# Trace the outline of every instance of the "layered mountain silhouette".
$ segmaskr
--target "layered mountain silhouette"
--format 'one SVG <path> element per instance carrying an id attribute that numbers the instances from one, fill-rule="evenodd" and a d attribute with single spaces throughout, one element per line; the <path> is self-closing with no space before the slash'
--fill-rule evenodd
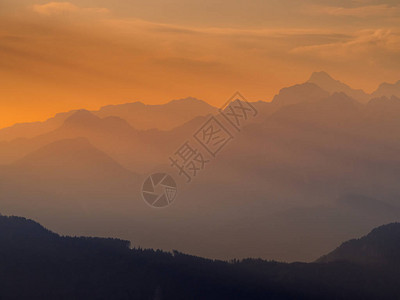
<path id="1" fill-rule="evenodd" d="M 28 139 L 16 139 L 9 142 L 3 142 L 0 148 L 0 164 L 7 164 L 12 163 L 22 158 L 29 153 L 56 141 L 64 139 L 73 139 L 81 137 L 88 139 L 94 146 L 112 157 L 118 162 L 134 172 L 145 172 L 152 168 L 159 163 L 164 162 L 167 154 L 173 152 L 182 140 L 184 136 L 190 136 L 204 121 L 204 117 L 197 117 L 173 129 L 167 131 L 154 129 L 145 131 L 139 131 L 133 128 L 128 122 L 121 118 L 112 116 L 101 118 L 91 112 L 84 110 L 78 110 L 66 119 L 61 126 L 54 130 L 44 134 Z"/>
<path id="2" fill-rule="evenodd" d="M 129 103 L 118 105 L 103 106 L 99 111 L 92 111 L 92 114 L 101 118 L 112 117 L 118 117 L 124 120 L 137 130 L 143 130 L 154 129 L 169 130 L 191 120 L 196 117 L 208 115 L 217 112 L 217 109 L 203 101 L 193 98 L 185 98 L 187 99 L 174 100 L 162 105 L 147 105 L 140 102 Z M 32 138 L 55 130 L 63 124 L 67 118 L 80 111 L 74 110 L 72 111 L 58 114 L 54 117 L 44 122 L 24 123 L 5 128 L 0 130 L 0 141 L 9 141 L 19 138 Z"/>
<path id="3" fill-rule="evenodd" d="M 190 97 L 184 99 L 174 100 L 162 105 L 147 105 L 141 102 L 135 102 L 117 105 L 113 105 L 105 106 L 96 111 L 92 111 L 93 114 L 102 118 L 111 116 L 118 117 L 125 120 L 134 128 L 138 130 L 158 129 L 165 130 L 169 130 L 179 126 L 189 121 L 198 116 L 204 116 L 217 113 L 217 109 L 203 101 Z M 393 84 L 387 83 L 382 83 L 375 92 L 370 95 L 361 90 L 354 89 L 342 82 L 331 77 L 328 73 L 322 71 L 320 72 L 314 72 L 306 83 L 283 89 L 273 100 L 274 104 L 284 105 L 293 104 L 304 101 L 311 101 L 322 98 L 328 93 L 330 94 L 343 92 L 352 98 L 360 102 L 365 103 L 374 98 L 386 97 L 390 98 L 393 96 L 400 97 L 400 81 Z M 63 124 L 66 119 L 76 112 L 76 110 L 60 113 L 44 122 L 22 123 L 11 126 L 6 128 L 0 129 L 0 142 L 5 141 L 9 141 L 19 138 L 30 138 L 47 133 L 56 129 Z M 272 111 L 264 103 L 260 103 L 260 110 Z"/>
<path id="4" fill-rule="evenodd" d="M 398 287 L 400 274 L 398 268 L 388 265 L 380 266 L 360 264 L 358 259 L 353 264 L 354 254 L 367 259 L 379 257 L 398 263 L 400 246 L 398 242 L 400 235 L 399 224 L 390 224 L 374 230 L 368 236 L 356 241 L 350 241 L 344 244 L 346 248 L 330 262 L 326 259 L 316 263 L 295 263 L 289 264 L 257 259 L 234 260 L 230 262 L 210 260 L 184 254 L 178 251 L 166 252 L 136 247 L 131 248 L 130 242 L 118 239 L 61 236 L 46 229 L 36 222 L 24 218 L 0 216 L 0 254 L 1 269 L 0 296 L 5 299 L 164 299 L 339 299 L 395 299 L 399 297 Z M 349 261 L 336 261 L 340 257 L 350 257 Z"/>
<path id="5" fill-rule="evenodd" d="M 160 111 L 169 111 L 168 120 L 175 120 L 178 126 L 168 130 L 153 129 L 141 130 L 132 125 L 136 115 L 135 108 L 143 104 L 109 107 L 105 115 L 83 110 L 74 111 L 54 128 L 37 136 L 0 142 L 0 209 L 7 214 L 23 214 L 54 228 L 64 234 L 89 234 L 117 236 L 136 241 L 147 247 L 167 249 L 179 248 L 186 252 L 212 258 L 256 257 L 271 258 L 289 261 L 301 260 L 312 261 L 322 253 L 326 253 L 342 241 L 361 234 L 381 224 L 398 221 L 400 217 L 399 202 L 400 154 L 400 99 L 394 96 L 375 98 L 364 104 L 343 92 L 328 92 L 314 83 L 309 82 L 281 90 L 272 102 L 253 102 L 259 112 L 258 117 L 247 122 L 242 129 L 215 159 L 210 157 L 210 161 L 189 186 L 176 168 L 171 168 L 169 159 L 185 141 L 189 141 L 197 151 L 206 151 L 193 139 L 193 135 L 208 119 L 208 109 L 203 110 L 204 116 L 192 111 L 175 119 L 171 107 L 208 106 L 197 100 L 189 99 L 172 102 L 166 106 L 149 106 L 147 114 L 139 109 L 143 115 L 156 117 Z M 178 196 L 173 205 L 166 210 L 154 212 L 141 200 L 141 186 L 148 175 L 161 170 L 171 174 L 178 183 Z M 227 130 L 235 130 L 225 123 Z"/>

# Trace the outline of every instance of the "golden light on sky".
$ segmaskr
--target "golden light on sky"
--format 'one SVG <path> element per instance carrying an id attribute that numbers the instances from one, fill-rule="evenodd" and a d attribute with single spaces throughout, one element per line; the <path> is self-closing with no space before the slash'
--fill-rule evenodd
<path id="1" fill-rule="evenodd" d="M 139 101 L 151 104 L 163 103 L 173 99 L 192 96 L 219 106 L 235 91 L 239 90 L 251 100 L 269 100 L 283 87 L 306 81 L 312 72 L 323 70 L 353 86 L 371 92 L 383 81 L 393 82 L 400 79 L 400 6 L 397 1 L 381 1 L 367 0 L 347 1 L 241 0 L 198 1 L 186 0 L 113 1 L 106 0 L 56 1 L 2 0 L 0 6 L 0 128 L 19 122 L 43 120 L 58 112 L 81 108 L 96 109 L 103 105 Z"/>

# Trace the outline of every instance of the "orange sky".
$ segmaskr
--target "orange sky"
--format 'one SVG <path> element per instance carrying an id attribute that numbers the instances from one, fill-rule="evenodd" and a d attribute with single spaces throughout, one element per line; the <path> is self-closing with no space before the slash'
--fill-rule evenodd
<path id="1" fill-rule="evenodd" d="M 219 106 L 235 91 L 239 90 L 251 100 L 269 100 L 283 87 L 306 81 L 313 71 L 325 70 L 333 76 L 355 87 L 371 92 L 383 81 L 393 82 L 400 79 L 400 5 L 392 0 L 383 1 L 373 0 L 342 1 L 246 0 L 152 0 L 146 1 L 98 0 L 62 1 L 58 2 L 23 0 L 1 0 L 0 8 L 0 128 L 19 122 L 43 120 L 58 112 L 79 108 L 96 109 L 103 105 L 139 101 L 151 104 L 163 103 L 173 99 L 193 96 Z"/>

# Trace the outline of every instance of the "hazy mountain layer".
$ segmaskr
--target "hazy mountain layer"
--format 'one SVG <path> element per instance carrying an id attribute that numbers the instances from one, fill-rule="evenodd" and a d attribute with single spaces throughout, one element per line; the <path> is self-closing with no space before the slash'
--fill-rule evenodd
<path id="1" fill-rule="evenodd" d="M 210 161 L 189 186 L 167 160 L 188 139 L 198 151 L 206 151 L 193 140 L 193 135 L 208 118 L 198 117 L 171 130 L 137 130 L 121 117 L 99 117 L 88 111 L 77 111 L 55 130 L 31 139 L 21 139 L 1 144 L 0 158 L 4 165 L 0 167 L 0 208 L 4 212 L 32 217 L 64 234 L 80 234 L 118 236 L 131 240 L 135 239 L 142 246 L 169 250 L 175 248 L 198 255 L 215 258 L 258 257 L 291 261 L 298 260 L 312 261 L 344 240 L 357 236 L 383 223 L 398 221 L 400 214 L 399 204 L 400 134 L 400 100 L 395 97 L 375 98 L 364 105 L 341 92 L 329 95 L 314 84 L 307 83 L 282 90 L 272 103 L 257 102 L 258 118 L 249 121 L 235 137 L 215 159 L 207 157 Z M 141 198 L 141 186 L 148 173 L 161 171 L 169 172 L 178 181 L 178 198 L 172 206 L 164 210 L 154 210 L 147 206 Z M 234 129 L 225 124 L 230 131 Z"/>
<path id="2" fill-rule="evenodd" d="M 147 105 L 140 102 L 129 103 L 118 105 L 112 105 L 103 107 L 97 111 L 92 111 L 93 114 L 102 118 L 111 117 L 118 117 L 124 119 L 134 128 L 138 130 L 158 129 L 163 130 L 168 130 L 181 125 L 189 121 L 198 116 L 204 116 L 212 113 L 216 113 L 217 109 L 203 101 L 193 98 L 185 98 L 187 99 L 174 100 L 162 105 Z M 62 125 L 67 118 L 78 111 L 74 110 L 69 112 L 60 113 L 44 122 L 38 122 L 18 124 L 6 128 L 0 129 L 0 143 L 3 141 L 10 141 L 19 138 L 32 138 L 55 130 Z"/>

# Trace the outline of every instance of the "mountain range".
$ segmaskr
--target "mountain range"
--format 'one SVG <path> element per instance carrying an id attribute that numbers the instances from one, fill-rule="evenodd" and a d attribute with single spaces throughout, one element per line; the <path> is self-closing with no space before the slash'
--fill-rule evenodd
<path id="1" fill-rule="evenodd" d="M 119 105 L 113 105 L 105 106 L 96 111 L 91 111 L 92 114 L 101 118 L 112 117 L 118 117 L 124 120 L 134 128 L 138 130 L 145 130 L 154 129 L 169 130 L 179 126 L 189 121 L 198 116 L 203 116 L 218 112 L 217 109 L 203 101 L 191 97 L 186 99 L 174 100 L 162 105 L 147 105 L 141 102 L 128 103 Z M 19 138 L 30 138 L 50 132 L 58 128 L 70 117 L 80 110 L 74 110 L 69 112 L 59 113 L 54 117 L 42 122 L 26 123 L 16 124 L 10 127 L 4 128 L 0 130 L 0 141 L 9 141 Z"/>
<path id="2" fill-rule="evenodd" d="M 135 239 L 141 246 L 169 250 L 176 248 L 192 254 L 213 258 L 258 257 L 288 261 L 313 261 L 322 253 L 326 253 L 341 241 L 357 236 L 381 224 L 398 221 L 400 214 L 399 189 L 400 169 L 400 120 L 400 99 L 390 93 L 366 102 L 357 100 L 347 94 L 344 87 L 325 73 L 314 73 L 309 82 L 282 89 L 272 102 L 253 102 L 259 113 L 257 118 L 250 120 L 221 153 L 188 185 L 169 164 L 168 158 L 187 140 L 193 141 L 192 136 L 217 109 L 201 101 L 192 98 L 174 101 L 167 105 L 149 106 L 138 103 L 108 107 L 95 111 L 79 110 L 59 115 L 43 123 L 26 124 L 0 130 L 0 210 L 5 214 L 23 215 L 33 218 L 63 234 L 76 235 L 116 236 L 131 240 Z M 172 206 L 163 210 L 155 210 L 148 207 L 140 197 L 141 185 L 149 173 L 165 170 L 172 175 L 179 184 L 178 197 Z M 152 127 L 161 116 L 165 113 L 158 129 Z M 318 80 L 321 85 L 331 82 L 332 88 L 318 86 Z"/>
<path id="3" fill-rule="evenodd" d="M 118 117 L 125 120 L 133 127 L 138 130 L 158 129 L 165 130 L 169 130 L 179 126 L 189 121 L 198 116 L 204 116 L 217 113 L 217 108 L 210 105 L 203 101 L 192 97 L 183 99 L 173 100 L 163 105 L 147 105 L 141 102 L 135 102 L 117 105 L 113 105 L 105 106 L 96 111 L 92 111 L 92 113 L 102 118 L 111 116 Z M 400 80 L 394 84 L 383 82 L 374 93 L 368 94 L 360 89 L 354 89 L 342 82 L 331 77 L 328 73 L 322 71 L 320 72 L 314 72 L 307 81 L 310 85 L 305 84 L 297 85 L 291 87 L 291 94 L 287 94 L 289 88 L 283 88 L 277 96 L 286 99 L 273 99 L 273 102 L 279 102 L 279 106 L 293 103 L 287 100 L 296 102 L 313 101 L 313 99 L 322 99 L 330 94 L 343 92 L 352 98 L 362 103 L 367 102 L 372 99 L 385 97 L 390 98 L 393 96 L 400 98 Z M 49 132 L 58 128 L 70 116 L 76 112 L 76 110 L 60 113 L 44 122 L 22 123 L 16 124 L 10 127 L 0 129 L 0 141 L 9 141 L 18 138 L 29 138 Z M 313 85 L 319 86 L 319 89 L 313 89 Z M 263 111 L 263 106 L 259 108 Z"/>

